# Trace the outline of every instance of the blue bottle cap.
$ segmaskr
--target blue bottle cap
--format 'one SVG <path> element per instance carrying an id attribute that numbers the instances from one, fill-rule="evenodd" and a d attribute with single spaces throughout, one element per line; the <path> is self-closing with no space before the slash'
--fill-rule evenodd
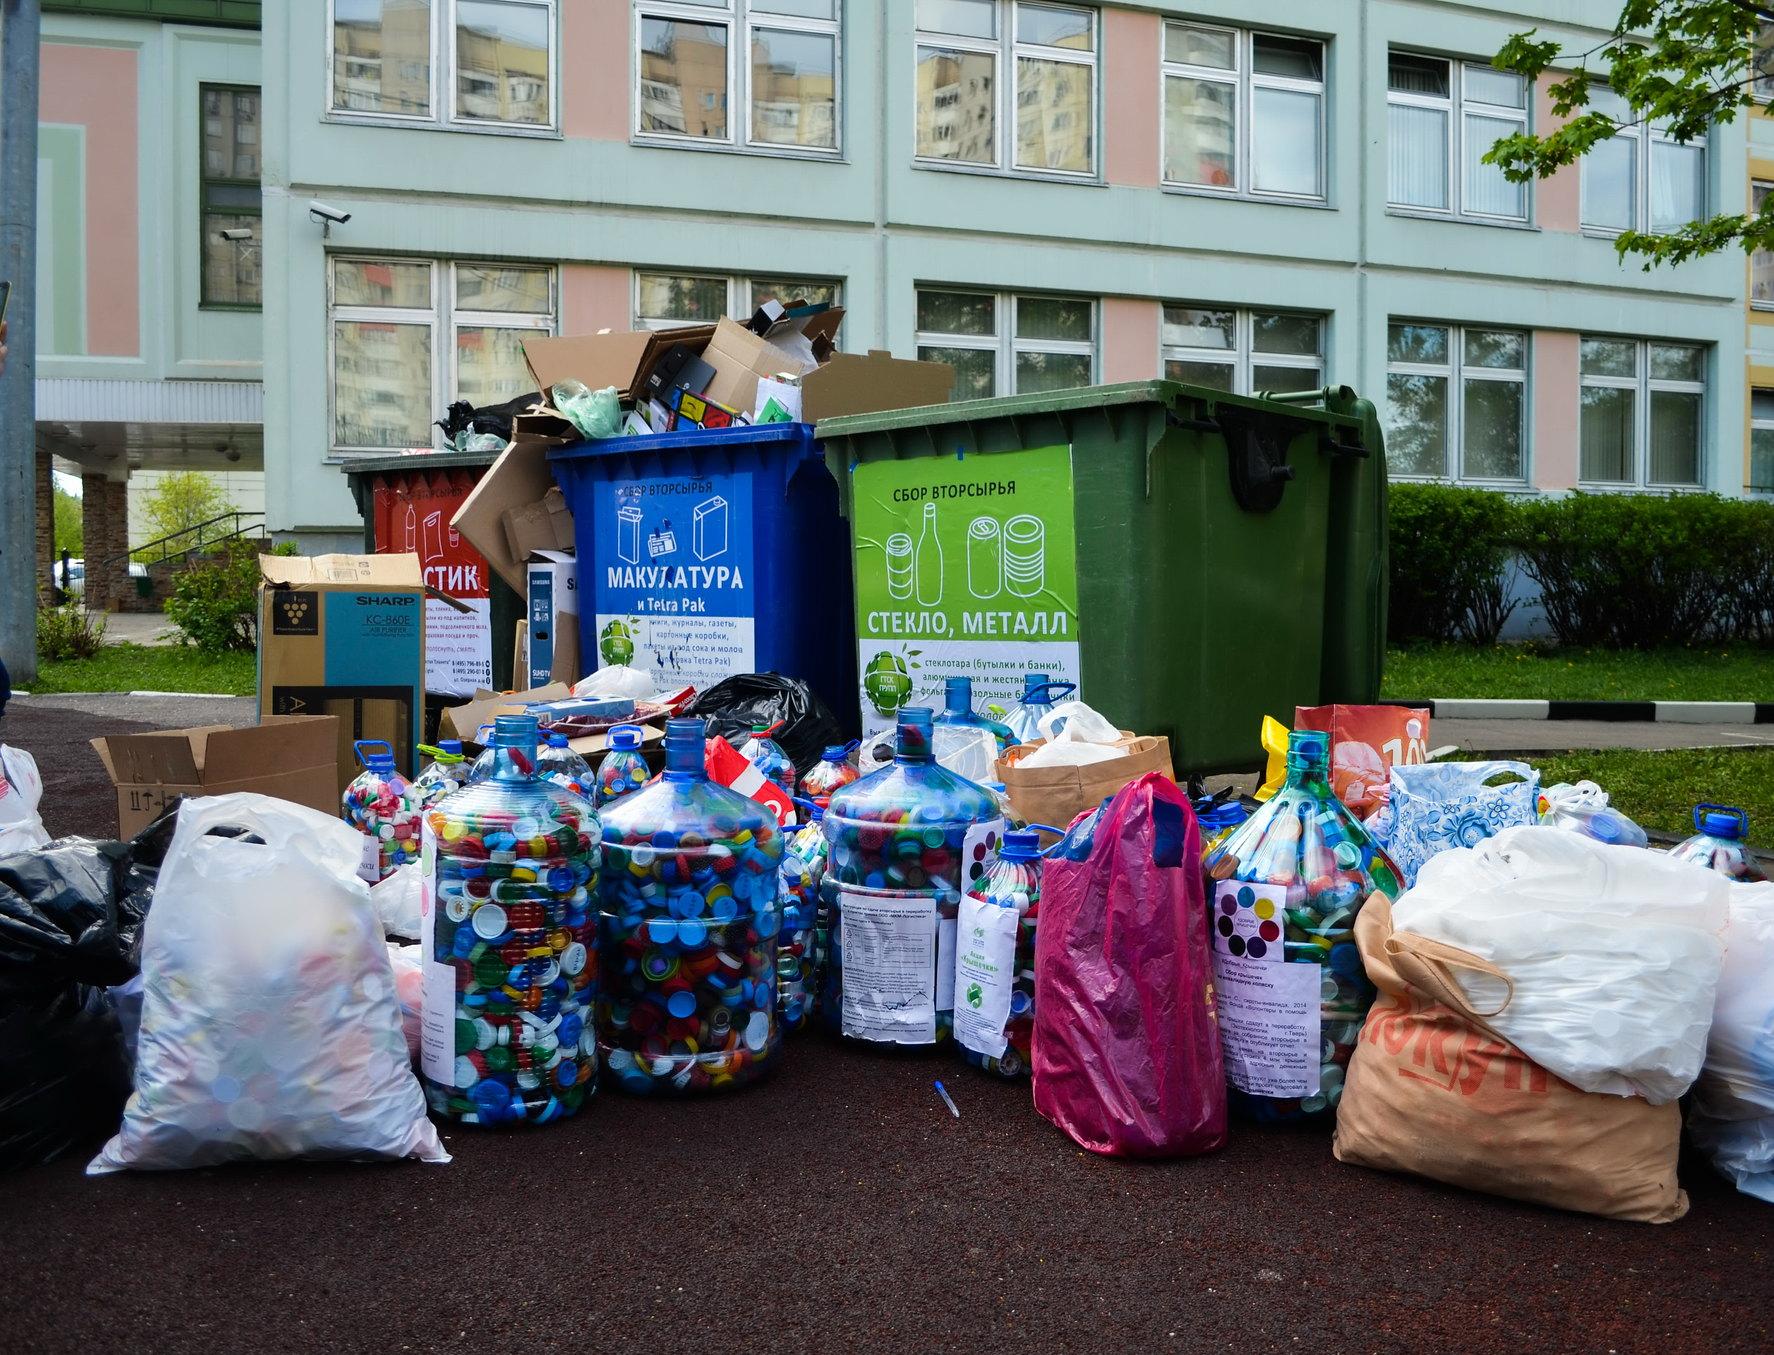
<path id="1" fill-rule="evenodd" d="M 1034 860 L 1040 857 L 1040 841 L 1038 833 L 1022 831 L 1007 832 L 1002 840 L 1000 851 L 1000 859 L 1021 860 Z"/>
<path id="2" fill-rule="evenodd" d="M 393 771 L 396 767 L 391 745 L 384 741 L 376 740 L 357 740 L 354 745 L 355 751 L 360 761 L 369 770 L 380 773 Z"/>
<path id="3" fill-rule="evenodd" d="M 1742 810 L 1724 806 L 1702 804 L 1695 808 L 1694 820 L 1699 831 L 1706 835 L 1728 841 L 1742 840 L 1747 834 L 1747 817 Z"/>
<path id="4" fill-rule="evenodd" d="M 822 761 L 838 763 L 844 763 L 847 759 L 848 751 L 845 745 L 831 745 L 825 747 L 822 754 Z"/>
<path id="5" fill-rule="evenodd" d="M 609 745 L 612 749 L 629 751 L 640 748 L 642 742 L 643 730 L 637 725 L 618 725 L 611 729 L 609 735 Z"/>
<path id="6" fill-rule="evenodd" d="M 1024 694 L 1025 700 L 1032 693 L 1049 684 L 1050 680 L 1048 674 L 1030 672 L 1025 674 L 1024 685 Z"/>
<path id="7" fill-rule="evenodd" d="M 458 739 L 444 739 L 439 741 L 438 746 L 442 752 L 459 756 L 462 752 L 462 741 Z"/>

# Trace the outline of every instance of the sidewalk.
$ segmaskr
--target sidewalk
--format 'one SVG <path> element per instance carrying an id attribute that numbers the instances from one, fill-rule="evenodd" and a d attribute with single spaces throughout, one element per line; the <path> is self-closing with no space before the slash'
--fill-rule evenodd
<path id="1" fill-rule="evenodd" d="M 160 613 L 109 612 L 105 614 L 106 627 L 103 641 L 107 644 L 134 644 L 156 646 L 176 643 L 178 629 Z"/>
<path id="2" fill-rule="evenodd" d="M 1559 721 L 1492 719 L 1432 719 L 1429 728 L 1431 749 L 1453 744 L 1467 753 L 1542 752 L 1614 748 L 1652 750 L 1691 748 L 1774 747 L 1774 724 L 1687 724 L 1664 722 Z"/>

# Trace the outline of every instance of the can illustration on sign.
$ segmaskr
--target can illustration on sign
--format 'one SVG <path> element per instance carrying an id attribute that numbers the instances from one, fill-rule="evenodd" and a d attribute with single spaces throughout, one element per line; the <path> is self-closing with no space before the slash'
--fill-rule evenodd
<path id="1" fill-rule="evenodd" d="M 1076 553 L 1070 447 L 1058 446 L 949 460 L 869 461 L 856 467 L 854 485 L 860 702 L 865 729 L 884 729 L 903 705 L 939 699 L 945 677 L 965 675 L 974 680 L 976 700 L 1010 706 L 1020 697 L 1024 672 L 1047 672 L 1057 680 L 1079 681 Z"/>

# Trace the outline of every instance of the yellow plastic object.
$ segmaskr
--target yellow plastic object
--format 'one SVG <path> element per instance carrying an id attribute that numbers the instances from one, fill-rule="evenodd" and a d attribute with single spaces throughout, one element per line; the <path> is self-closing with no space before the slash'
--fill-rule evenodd
<path id="1" fill-rule="evenodd" d="M 1254 796 L 1259 802 L 1266 802 L 1280 789 L 1286 778 L 1286 757 L 1289 729 L 1274 717 L 1265 715 L 1263 719 L 1260 738 L 1261 744 L 1267 755 L 1265 780 Z"/>

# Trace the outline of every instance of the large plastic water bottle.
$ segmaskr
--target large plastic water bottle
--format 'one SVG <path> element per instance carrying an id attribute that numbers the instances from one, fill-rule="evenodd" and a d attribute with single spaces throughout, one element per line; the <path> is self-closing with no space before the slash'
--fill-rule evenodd
<path id="1" fill-rule="evenodd" d="M 1705 803 L 1694 807 L 1692 819 L 1697 833 L 1669 850 L 1671 856 L 1707 867 L 1740 882 L 1750 883 L 1764 881 L 1767 877 L 1747 845 L 1748 820 L 1744 810 L 1727 806 Z"/>
<path id="2" fill-rule="evenodd" d="M 1070 698 L 1077 690 L 1075 683 L 1051 681 L 1045 674 L 1027 673 L 1024 680 L 1024 690 L 1019 705 L 1007 715 L 1005 723 L 1015 744 L 1032 743 L 1045 737 L 1039 727 L 1039 721 L 1053 711 L 1055 701 Z"/>
<path id="3" fill-rule="evenodd" d="M 779 879 L 784 834 L 763 806 L 707 778 L 702 721 L 688 718 L 667 723 L 664 777 L 614 802 L 603 811 L 606 865 L 602 878 L 602 989 L 597 1030 L 606 1071 L 622 1089 L 639 1093 L 677 1094 L 742 1086 L 773 1065 L 783 1038 L 776 1016 Z"/>
<path id="4" fill-rule="evenodd" d="M 780 870 L 783 915 L 777 954 L 778 1019 L 786 1035 L 802 1029 L 810 1020 L 816 1004 L 818 952 L 817 939 L 818 890 L 827 859 L 822 822 L 824 811 L 819 805 L 802 801 L 809 814 L 807 822 L 789 832 Z"/>
<path id="5" fill-rule="evenodd" d="M 642 728 L 632 725 L 618 725 L 610 730 L 607 751 L 597 770 L 595 803 L 600 808 L 646 784 L 652 774 L 640 750 L 643 736 Z"/>
<path id="6" fill-rule="evenodd" d="M 1329 735 L 1298 729 L 1289 735 L 1285 782 L 1278 792 L 1206 857 L 1218 1004 L 1232 1103 L 1263 1119 L 1291 1119 L 1326 1111 L 1340 1100 L 1346 1068 L 1376 991 L 1368 980 L 1352 935 L 1358 911 L 1376 888 L 1394 899 L 1403 891 L 1398 869 L 1329 787 Z"/>
<path id="7" fill-rule="evenodd" d="M 831 951 L 824 977 L 820 1007 L 829 1026 L 847 1037 L 877 1043 L 930 1044 L 948 1038 L 953 1024 L 956 921 L 963 891 L 983 878 L 995 858 L 1005 827 L 997 802 L 986 789 L 938 765 L 932 751 L 933 718 L 928 708 L 912 707 L 899 711 L 895 762 L 834 793 L 822 822 L 830 856 L 819 894 Z"/>
<path id="8" fill-rule="evenodd" d="M 945 678 L 945 708 L 933 717 L 933 724 L 967 726 L 989 730 L 997 741 L 1000 751 L 1015 741 L 1011 731 L 1005 724 L 977 713 L 974 708 L 971 677 L 960 676 Z"/>
<path id="9" fill-rule="evenodd" d="M 737 750 L 767 778 L 791 797 L 795 794 L 798 775 L 793 763 L 781 746 L 770 736 L 773 725 L 761 723 L 752 725 L 750 737 Z"/>
<path id="10" fill-rule="evenodd" d="M 585 800 L 544 780 L 537 768 L 537 722 L 531 715 L 498 716 L 490 738 L 491 770 L 487 779 L 447 797 L 425 812 L 421 955 L 427 969 L 421 1055 L 423 1080 L 432 1111 L 472 1123 L 544 1122 L 576 1112 L 597 1086 L 596 1043 L 591 1021 L 596 993 L 598 939 L 594 912 L 600 862 L 598 821 Z"/>
<path id="11" fill-rule="evenodd" d="M 544 778 L 563 789 L 585 798 L 591 798 L 593 783 L 592 771 L 586 760 L 571 749 L 569 737 L 564 732 L 549 732 L 545 746 L 539 752 L 539 769 Z"/>
<path id="12" fill-rule="evenodd" d="M 421 796 L 414 786 L 398 771 L 391 746 L 383 740 L 358 740 L 353 747 L 364 770 L 348 784 L 341 798 L 341 816 L 365 836 L 364 853 L 358 869 L 360 877 L 372 884 L 388 877 L 401 866 L 419 859 Z"/>
<path id="13" fill-rule="evenodd" d="M 955 1022 L 956 1038 L 966 1062 L 1009 1079 L 1027 1075 L 1030 1068 L 1034 1004 L 1035 946 L 1040 907 L 1042 871 L 1038 832 L 1010 832 L 1005 835 L 998 859 L 966 895 L 960 907 L 957 948 Z"/>
<path id="14" fill-rule="evenodd" d="M 414 780 L 413 784 L 419 793 L 422 805 L 428 807 L 467 785 L 470 767 L 462 751 L 462 742 L 456 739 L 441 739 L 437 745 L 420 745 L 418 750 L 432 759 Z"/>
<path id="15" fill-rule="evenodd" d="M 824 748 L 821 760 L 802 776 L 800 793 L 822 809 L 828 806 L 831 794 L 861 778 L 861 773 L 849 760 L 849 748 L 843 745 L 832 745 Z"/>

